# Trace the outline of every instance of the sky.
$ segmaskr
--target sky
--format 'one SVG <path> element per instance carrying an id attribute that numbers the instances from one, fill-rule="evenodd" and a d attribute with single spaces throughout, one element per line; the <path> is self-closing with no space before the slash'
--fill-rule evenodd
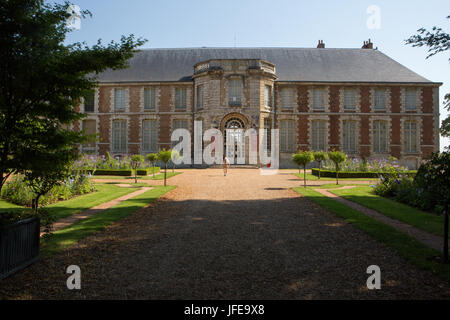
<path id="1" fill-rule="evenodd" d="M 406 45 L 404 40 L 416 33 L 417 29 L 423 27 L 430 29 L 435 25 L 450 33 L 450 19 L 445 18 L 450 15 L 450 1 L 446 0 L 409 1 L 403 0 L 388 1 L 374 0 L 309 1 L 295 0 L 228 0 L 224 1 L 210 0 L 177 1 L 173 0 L 156 1 L 150 0 L 71 0 L 82 10 L 88 9 L 93 16 L 82 20 L 79 29 L 74 29 L 67 38 L 67 43 L 82 42 L 92 45 L 100 38 L 105 44 L 112 40 L 118 41 L 122 35 L 132 34 L 149 40 L 142 48 L 226 47 L 315 47 L 319 39 L 324 40 L 326 48 L 360 48 L 365 40 L 370 39 L 378 49 L 400 63 L 433 82 L 444 82 L 440 89 L 440 103 L 441 121 L 448 115 L 442 104 L 444 94 L 450 92 L 450 52 L 444 52 L 426 60 L 427 50 Z M 441 137 L 440 142 L 441 150 L 450 144 L 450 139 Z M 375 5 L 375 11 L 371 10 Z"/>

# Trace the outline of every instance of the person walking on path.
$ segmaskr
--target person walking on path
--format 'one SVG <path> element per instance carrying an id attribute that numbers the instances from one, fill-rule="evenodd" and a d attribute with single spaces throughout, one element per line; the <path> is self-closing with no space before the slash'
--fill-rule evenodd
<path id="1" fill-rule="evenodd" d="M 227 170 L 230 165 L 230 162 L 226 156 L 224 154 L 223 159 L 223 166 L 224 176 L 228 175 L 227 174 Z"/>

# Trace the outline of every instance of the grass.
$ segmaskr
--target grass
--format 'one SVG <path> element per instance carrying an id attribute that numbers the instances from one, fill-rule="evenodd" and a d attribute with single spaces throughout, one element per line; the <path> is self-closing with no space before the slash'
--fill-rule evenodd
<path id="1" fill-rule="evenodd" d="M 41 253 L 42 257 L 46 257 L 64 249 L 74 244 L 80 240 L 102 229 L 116 221 L 125 217 L 147 205 L 167 192 L 175 188 L 174 186 L 158 186 L 142 194 L 122 202 L 97 214 L 91 216 L 85 219 L 79 221 L 65 228 L 55 231 L 50 237 L 41 240 Z"/>
<path id="2" fill-rule="evenodd" d="M 105 179 L 120 179 L 133 180 L 136 178 L 133 176 L 116 176 L 108 175 L 102 176 L 104 175 L 94 176 L 93 178 L 98 180 Z M 137 179 L 140 180 L 163 180 L 164 178 L 164 173 L 160 173 L 155 175 L 155 177 L 152 176 L 154 175 L 140 176 L 138 174 Z M 168 170 L 167 174 L 167 178 L 169 178 L 182 173 L 183 172 L 169 172 Z"/>
<path id="3" fill-rule="evenodd" d="M 46 207 L 56 220 L 63 218 L 88 209 L 100 204 L 130 193 L 136 191 L 135 186 L 131 188 L 119 187 L 112 184 L 95 184 L 97 191 L 88 194 L 77 196 L 68 200 L 62 201 L 48 205 Z M 0 200 L 0 211 L 31 210 L 31 209 L 10 203 L 4 200 Z"/>
<path id="4" fill-rule="evenodd" d="M 338 180 L 341 181 L 370 181 L 375 183 L 379 181 L 379 179 L 377 178 L 343 178 L 339 177 Z M 328 177 L 322 177 L 319 179 L 318 177 L 307 172 L 306 175 L 306 180 L 310 180 L 329 181 L 336 181 L 336 178 Z M 304 176 L 303 171 L 300 173 L 295 173 L 293 174 L 302 180 L 303 180 Z"/>
<path id="5" fill-rule="evenodd" d="M 330 192 L 371 209 L 375 210 L 384 215 L 403 222 L 422 230 L 440 236 L 444 236 L 444 232 L 443 228 L 444 224 L 444 217 L 422 211 L 399 202 L 376 195 L 371 192 L 373 189 L 367 186 L 359 186 L 351 189 L 331 190 Z"/>
<path id="6" fill-rule="evenodd" d="M 295 187 L 293 190 L 307 197 L 324 208 L 342 218 L 347 222 L 353 225 L 397 252 L 403 257 L 411 262 L 418 267 L 424 269 L 429 270 L 450 282 L 450 266 L 438 263 L 429 259 L 441 254 L 439 252 L 424 245 L 418 241 L 375 219 L 366 215 L 339 202 L 323 195 L 311 188 Z"/>

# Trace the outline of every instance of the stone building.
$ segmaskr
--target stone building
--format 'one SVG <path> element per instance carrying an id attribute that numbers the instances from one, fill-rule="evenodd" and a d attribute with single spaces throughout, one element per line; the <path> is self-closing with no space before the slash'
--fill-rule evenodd
<path id="1" fill-rule="evenodd" d="M 87 118 L 74 125 L 74 129 L 98 134 L 98 141 L 81 146 L 83 151 L 103 155 L 109 152 L 113 155 L 148 153 L 171 147 L 171 131 L 179 127 L 193 131 L 194 120 L 202 121 L 203 129 L 279 128 L 280 167 L 289 167 L 291 154 L 301 149 L 318 150 L 339 149 L 353 157 L 378 158 L 394 156 L 410 167 L 417 167 L 418 163 L 432 152 L 439 150 L 439 83 L 429 81 L 398 63 L 373 47 L 369 39 L 361 49 L 346 49 L 326 48 L 321 40 L 316 48 L 212 48 L 146 49 L 136 53 L 127 69 L 103 72 L 99 77 L 99 86 L 91 96 L 85 97 L 79 111 L 87 113 Z"/>

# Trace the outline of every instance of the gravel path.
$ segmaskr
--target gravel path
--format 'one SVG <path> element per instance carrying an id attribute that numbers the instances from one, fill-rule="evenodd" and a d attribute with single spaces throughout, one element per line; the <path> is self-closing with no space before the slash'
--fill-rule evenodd
<path id="1" fill-rule="evenodd" d="M 428 272 L 417 269 L 394 252 L 342 220 L 288 188 L 301 184 L 288 170 L 274 176 L 260 175 L 257 169 L 232 169 L 225 178 L 220 169 L 203 170 L 189 170 L 170 179 L 168 183 L 179 186 L 148 207 L 83 240 L 76 245 L 50 258 L 35 264 L 0 283 L 0 297 L 23 299 L 55 298 L 66 299 L 104 298 L 119 299 L 135 298 L 142 299 L 399 299 L 406 298 L 417 299 L 450 298 L 450 285 Z M 80 265 L 82 272 L 82 290 L 69 291 L 66 287 L 65 268 L 72 264 Z M 366 268 L 373 263 L 381 267 L 382 289 L 370 291 L 366 288 Z"/>

